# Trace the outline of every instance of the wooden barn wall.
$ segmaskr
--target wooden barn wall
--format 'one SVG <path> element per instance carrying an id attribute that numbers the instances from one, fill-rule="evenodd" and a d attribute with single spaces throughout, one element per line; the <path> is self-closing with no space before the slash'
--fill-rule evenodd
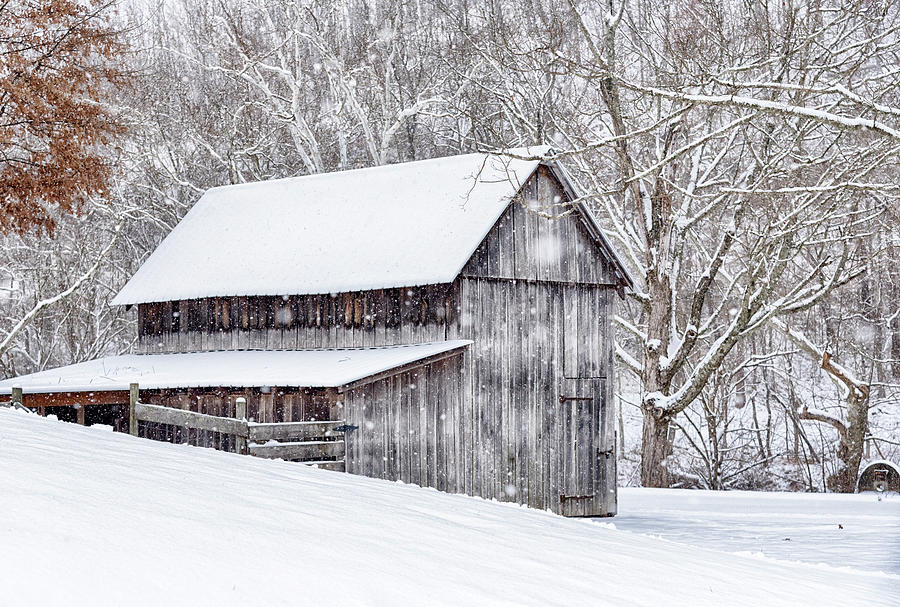
<path id="1" fill-rule="evenodd" d="M 566 204 L 568 199 L 561 185 L 545 167 L 540 167 L 536 174 L 524 185 L 521 192 L 491 230 L 462 271 L 463 276 L 476 277 L 503 278 L 603 285 L 612 285 L 618 282 L 609 261 L 591 238 L 578 212 Z"/>
<path id="2" fill-rule="evenodd" d="M 614 421 L 608 372 L 612 363 L 612 342 L 606 334 L 604 314 L 608 314 L 612 290 L 608 288 L 476 279 L 460 280 L 460 313 L 449 338 L 470 338 L 476 342 L 461 356 L 348 391 L 344 401 L 349 423 L 359 426 L 348 443 L 347 472 L 433 487 L 441 490 L 516 502 L 569 515 L 606 515 L 615 513 Z M 563 365 L 568 356 L 579 365 L 576 369 L 590 369 L 590 377 L 566 379 Z M 579 339 L 564 335 L 565 325 L 577 327 Z M 594 497 L 561 503 L 560 495 Z M 560 402 L 560 395 L 579 399 Z"/>
<path id="3" fill-rule="evenodd" d="M 397 289 L 387 289 L 330 295 L 222 297 L 138 305 L 139 352 L 182 352 L 239 349 L 301 349 L 381 346 L 447 340 L 448 325 L 455 322 L 458 305 L 457 286 L 445 284 Z"/>
<path id="4" fill-rule="evenodd" d="M 450 358 L 368 384 L 345 392 L 343 405 L 349 423 L 359 427 L 345 437 L 346 451 L 345 460 L 346 472 L 377 478 L 400 480 L 449 492 L 462 492 L 460 478 L 466 474 L 459 454 L 466 451 L 466 445 L 459 443 L 465 435 L 457 429 L 465 422 L 461 416 L 462 390 L 459 380 L 462 356 L 455 356 Z"/>
<path id="5" fill-rule="evenodd" d="M 477 445 L 469 493 L 513 501 L 568 514 L 615 514 L 615 481 L 605 482 L 615 464 L 599 454 L 615 444 L 609 376 L 612 368 L 613 342 L 609 335 L 613 289 L 605 287 L 483 279 L 463 279 L 460 288 L 459 338 L 475 339 L 463 373 L 471 392 L 471 411 L 464 412 L 472 422 L 473 445 Z M 583 490 L 573 493 L 568 481 L 579 476 L 573 472 L 565 449 L 571 449 L 572 423 L 586 422 L 591 426 L 583 429 L 591 443 L 590 454 L 598 454 L 596 459 L 582 457 L 579 483 Z M 566 360 L 574 362 L 588 376 L 566 379 Z M 593 499 L 563 506 L 560 495 L 594 495 Z M 584 416 L 597 416 L 596 420 L 580 418 L 572 403 L 593 404 L 593 409 L 585 407 Z M 594 401 L 559 401 L 560 397 L 596 397 Z"/>

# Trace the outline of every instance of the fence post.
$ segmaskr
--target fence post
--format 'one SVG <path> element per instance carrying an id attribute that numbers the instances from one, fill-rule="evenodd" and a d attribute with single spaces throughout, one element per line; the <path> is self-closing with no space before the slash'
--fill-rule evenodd
<path id="1" fill-rule="evenodd" d="M 11 400 L 13 408 L 23 408 L 23 389 L 20 387 L 12 387 Z"/>
<path id="2" fill-rule="evenodd" d="M 247 402 L 245 397 L 238 397 L 235 401 L 235 416 L 237 419 L 246 420 L 247 416 Z M 236 435 L 236 452 L 240 454 L 247 454 L 247 436 Z"/>
<path id="3" fill-rule="evenodd" d="M 139 399 L 139 385 L 136 383 L 131 383 L 129 387 L 129 433 L 133 436 L 138 436 L 138 422 L 135 415 L 135 406 Z"/>

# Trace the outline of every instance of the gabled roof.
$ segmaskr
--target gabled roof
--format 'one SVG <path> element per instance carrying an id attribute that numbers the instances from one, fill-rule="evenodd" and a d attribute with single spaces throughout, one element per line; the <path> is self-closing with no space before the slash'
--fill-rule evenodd
<path id="1" fill-rule="evenodd" d="M 471 154 L 363 169 L 220 187 L 208 190 L 111 302 L 120 305 L 220 296 L 321 294 L 452 282 L 515 196 L 541 163 L 546 164 L 568 184 L 556 163 L 485 154 Z M 512 150 L 512 156 L 537 157 L 550 153 L 549 147 Z M 622 266 L 607 242 L 605 248 L 617 265 Z M 606 242 L 597 227 L 601 246 Z"/>
<path id="2" fill-rule="evenodd" d="M 142 389 L 194 388 L 205 387 L 341 387 L 367 378 L 466 347 L 473 342 L 466 340 L 358 349 L 282 351 L 223 351 L 169 354 L 125 355 L 107 357 L 0 381 L 0 394 L 10 394 L 12 387 L 22 387 L 24 394 L 128 390 L 130 383 L 138 383 Z"/>

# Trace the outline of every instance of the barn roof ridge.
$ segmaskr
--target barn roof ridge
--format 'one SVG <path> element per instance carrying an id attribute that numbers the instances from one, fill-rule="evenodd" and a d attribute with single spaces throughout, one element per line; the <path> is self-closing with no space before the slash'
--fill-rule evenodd
<path id="1" fill-rule="evenodd" d="M 256 180 L 230 184 L 223 184 L 210 187 L 205 191 L 245 188 L 264 187 L 268 185 L 300 181 L 312 181 L 329 178 L 335 175 L 347 176 L 353 174 L 362 174 L 401 169 L 405 166 L 416 164 L 425 165 L 432 163 L 436 164 L 451 158 L 458 158 L 466 156 L 475 157 L 493 156 L 513 158 L 520 160 L 536 160 L 554 152 L 549 146 L 533 146 L 494 152 L 477 152 L 429 158 L 379 165 L 350 168 L 267 179 Z"/>
<path id="2" fill-rule="evenodd" d="M 523 186 L 541 165 L 546 165 L 575 200 L 578 196 L 577 187 L 547 145 L 487 152 L 209 188 L 111 301 L 114 306 L 212 297 L 310 295 L 452 283 Z M 580 200 L 576 206 L 594 240 L 610 259 L 626 287 L 634 283 L 588 207 Z"/>

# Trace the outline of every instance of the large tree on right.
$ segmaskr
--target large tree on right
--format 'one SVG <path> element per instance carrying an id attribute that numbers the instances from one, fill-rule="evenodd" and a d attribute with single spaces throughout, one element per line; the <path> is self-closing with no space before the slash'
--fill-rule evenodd
<path id="1" fill-rule="evenodd" d="M 590 160 L 582 165 L 605 204 L 618 240 L 643 277 L 643 288 L 632 294 L 638 309 L 631 322 L 620 322 L 632 333 L 637 349 L 620 348 L 620 357 L 641 377 L 644 389 L 641 479 L 644 486 L 666 486 L 669 482 L 666 459 L 671 452 L 670 422 L 695 400 L 741 339 L 773 320 L 790 325 L 792 316 L 811 309 L 835 288 L 852 282 L 867 269 L 859 245 L 896 191 L 900 114 L 895 66 L 898 37 L 898 10 L 888 4 L 809 2 L 766 4 L 673 2 L 575 3 L 568 5 L 587 54 L 572 63 L 589 65 L 582 77 L 601 100 L 604 130 L 579 145 L 607 154 L 615 173 L 592 172 Z M 845 454 L 842 479 L 855 479 L 862 440 L 853 440 L 854 455 Z M 852 491 L 852 480 L 835 487 Z M 864 420 L 853 426 L 864 432 Z"/>
<path id="2" fill-rule="evenodd" d="M 702 394 L 718 369 L 738 366 L 735 347 L 755 331 L 777 320 L 788 331 L 801 313 L 810 314 L 836 288 L 853 288 L 872 256 L 860 244 L 883 225 L 884 211 L 900 192 L 896 179 L 900 146 L 900 83 L 896 67 L 900 45 L 900 6 L 891 2 L 807 0 L 770 3 L 627 0 L 559 0 L 521 7 L 505 6 L 499 16 L 487 8 L 476 19 L 467 8 L 464 29 L 484 61 L 480 84 L 489 79 L 493 103 L 469 113 L 473 122 L 486 115 L 498 126 L 500 116 L 515 127 L 495 129 L 494 138 L 512 145 L 531 139 L 552 140 L 594 206 L 606 221 L 611 237 L 640 280 L 617 320 L 622 336 L 615 348 L 620 361 L 640 378 L 643 421 L 641 479 L 643 486 L 669 486 L 673 421 Z M 836 489 L 851 490 L 865 429 L 866 388 L 856 386 L 849 451 Z M 834 377 L 835 361 L 823 355 L 824 368 Z"/>

